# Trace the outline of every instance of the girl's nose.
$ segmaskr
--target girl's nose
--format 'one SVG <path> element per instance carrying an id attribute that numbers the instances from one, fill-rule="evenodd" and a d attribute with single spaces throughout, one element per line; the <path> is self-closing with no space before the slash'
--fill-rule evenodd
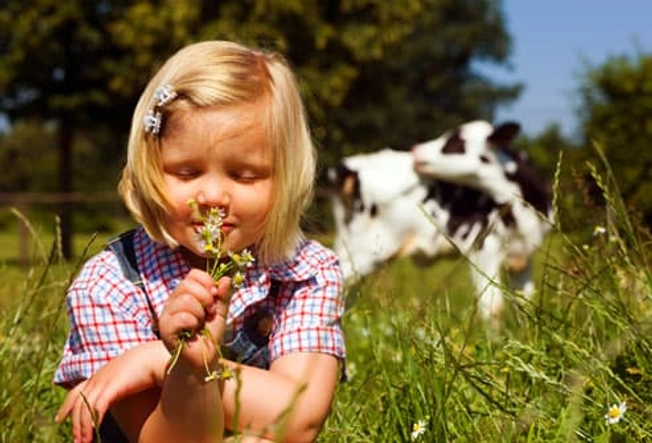
<path id="1" fill-rule="evenodd" d="M 213 207 L 227 208 L 230 203 L 230 195 L 226 186 L 217 179 L 209 179 L 204 182 L 196 197 L 197 202 L 202 206 Z"/>

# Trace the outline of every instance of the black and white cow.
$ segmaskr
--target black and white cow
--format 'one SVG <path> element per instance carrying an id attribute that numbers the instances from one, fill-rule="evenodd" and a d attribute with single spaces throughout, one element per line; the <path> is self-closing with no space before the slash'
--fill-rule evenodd
<path id="1" fill-rule="evenodd" d="M 506 124 L 495 128 L 488 123 L 477 121 L 463 125 L 430 142 L 416 145 L 411 153 L 386 149 L 371 153 L 346 157 L 330 173 L 335 186 L 333 209 L 336 228 L 335 250 L 339 255 L 346 280 L 352 282 L 373 272 L 391 259 L 402 256 L 421 256 L 433 259 L 446 253 L 458 251 L 468 257 L 471 277 L 478 294 L 479 311 L 483 318 L 494 325 L 499 323 L 503 306 L 501 271 L 505 268 L 509 271 L 511 287 L 529 297 L 534 290 L 531 273 L 531 255 L 541 243 L 550 226 L 551 202 L 549 188 L 540 180 L 526 157 L 510 148 L 510 143 L 518 132 L 518 125 Z"/>
<path id="2" fill-rule="evenodd" d="M 512 143 L 520 131 L 520 126 L 516 123 L 510 122 L 494 127 L 486 121 L 476 120 L 462 125 L 431 141 L 415 145 L 412 149 L 415 170 L 422 179 L 444 181 L 470 187 L 488 195 L 505 210 L 509 210 L 510 217 L 506 219 L 509 230 L 508 255 L 512 268 L 517 267 L 515 261 L 523 262 L 531 256 L 541 244 L 545 235 L 551 229 L 553 216 L 551 204 L 552 196 L 549 180 L 542 178 L 525 152 L 514 149 Z"/>

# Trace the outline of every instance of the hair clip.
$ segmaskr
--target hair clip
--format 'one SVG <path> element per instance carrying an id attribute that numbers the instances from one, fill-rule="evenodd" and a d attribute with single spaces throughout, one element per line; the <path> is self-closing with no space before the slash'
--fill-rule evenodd
<path id="1" fill-rule="evenodd" d="M 177 93 L 171 85 L 163 85 L 156 90 L 154 95 L 157 102 L 155 106 L 158 107 L 162 107 L 177 97 Z"/>
<path id="2" fill-rule="evenodd" d="M 149 110 L 144 118 L 144 125 L 146 133 L 150 133 L 157 136 L 161 128 L 162 116 L 161 112 L 157 111 Z"/>
<path id="3" fill-rule="evenodd" d="M 158 135 L 160 131 L 162 123 L 162 114 L 160 110 L 156 110 L 163 107 L 170 102 L 175 99 L 178 95 L 171 85 L 163 85 L 156 89 L 154 93 L 155 105 L 147 113 L 143 120 L 146 133 L 150 133 L 154 135 Z"/>

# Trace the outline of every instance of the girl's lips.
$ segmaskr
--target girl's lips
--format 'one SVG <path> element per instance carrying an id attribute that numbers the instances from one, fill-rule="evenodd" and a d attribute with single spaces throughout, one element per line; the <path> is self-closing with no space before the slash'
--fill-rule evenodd
<path id="1" fill-rule="evenodd" d="M 222 223 L 221 231 L 228 234 L 229 233 L 235 229 L 235 225 L 231 223 Z M 195 232 L 199 233 L 203 229 L 204 225 L 203 223 L 199 222 L 197 223 L 193 223 L 192 225 Z"/>

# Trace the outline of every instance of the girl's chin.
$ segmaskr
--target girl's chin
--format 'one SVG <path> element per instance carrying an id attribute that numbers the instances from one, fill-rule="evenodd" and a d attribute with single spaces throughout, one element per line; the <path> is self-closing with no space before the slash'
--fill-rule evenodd
<path id="1" fill-rule="evenodd" d="M 180 251 L 183 256 L 189 263 L 195 267 L 199 266 L 199 265 L 203 266 L 209 258 L 204 252 L 197 247 L 190 248 L 182 245 Z"/>

